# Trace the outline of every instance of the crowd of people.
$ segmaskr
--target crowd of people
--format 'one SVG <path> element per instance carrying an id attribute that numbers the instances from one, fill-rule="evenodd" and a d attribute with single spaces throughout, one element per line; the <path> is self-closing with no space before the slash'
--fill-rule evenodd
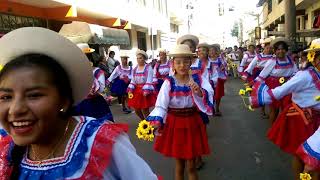
<path id="1" fill-rule="evenodd" d="M 202 157 L 210 154 L 206 127 L 209 123 L 210 116 L 222 116 L 224 112 L 219 108 L 224 94 L 224 85 L 229 76 L 242 79 L 248 86 L 251 106 L 255 108 L 262 107 L 262 116 L 270 120 L 270 129 L 267 137 L 284 151 L 293 155 L 294 172 L 297 178 L 300 172 L 309 172 L 316 179 L 320 164 L 320 145 L 319 140 L 320 110 L 320 39 L 314 40 L 309 49 L 299 53 L 289 53 L 290 42 L 285 38 L 265 39 L 261 47 L 251 43 L 245 48 L 235 46 L 221 51 L 220 44 L 199 43 L 198 37 L 188 34 L 178 38 L 176 46 L 170 51 L 159 49 L 159 60 L 153 65 L 146 62 L 148 55 L 144 50 L 136 50 L 136 66 L 132 67 L 128 61 L 129 55 L 120 50 L 121 63 L 114 59 L 115 51 L 110 51 L 108 57 L 103 56 L 95 58 L 94 50 L 87 44 L 75 44 L 55 32 L 42 28 L 31 27 L 14 30 L 0 38 L 0 64 L 4 65 L 0 73 L 0 122 L 3 129 L 0 129 L 0 179 L 133 179 L 161 179 L 136 152 L 127 135 L 128 125 L 115 123 L 110 107 L 110 94 L 118 97 L 124 113 L 128 114 L 134 111 L 138 119 L 149 121 L 155 131 L 154 150 L 164 155 L 175 159 L 175 180 L 183 180 L 185 171 L 189 180 L 198 180 L 198 171 L 204 164 Z M 265 112 L 268 104 L 269 114 Z M 49 41 L 50 47 L 45 43 Z"/>

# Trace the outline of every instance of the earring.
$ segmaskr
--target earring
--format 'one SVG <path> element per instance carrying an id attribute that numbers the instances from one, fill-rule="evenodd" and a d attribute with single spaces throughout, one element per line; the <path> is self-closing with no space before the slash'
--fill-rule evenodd
<path id="1" fill-rule="evenodd" d="M 60 112 L 64 113 L 64 108 L 62 108 L 61 107 Z"/>

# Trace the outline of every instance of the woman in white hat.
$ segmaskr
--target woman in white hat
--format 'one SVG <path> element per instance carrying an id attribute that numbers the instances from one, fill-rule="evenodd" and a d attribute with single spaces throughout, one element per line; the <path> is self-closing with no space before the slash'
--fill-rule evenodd
<path id="1" fill-rule="evenodd" d="M 164 82 L 159 92 L 155 108 L 147 118 L 148 121 L 152 121 L 154 125 L 159 127 L 161 135 L 156 137 L 154 149 L 164 155 L 176 159 L 175 179 L 177 180 L 184 179 L 184 173 L 185 165 L 187 165 L 187 169 L 188 179 L 198 180 L 196 165 L 196 158 L 210 153 L 205 126 L 202 121 L 201 117 L 198 110 L 209 115 L 212 115 L 212 108 L 208 99 L 212 99 L 212 94 L 205 90 L 203 86 L 210 88 L 210 84 L 206 81 L 199 82 L 199 79 L 193 79 L 189 73 L 193 54 L 187 45 L 178 45 L 168 55 L 172 57 L 173 65 L 174 75 L 168 77 Z"/>
<path id="2" fill-rule="evenodd" d="M 148 56 L 146 52 L 142 50 L 138 50 L 136 53 L 137 61 L 137 65 L 133 70 L 132 75 L 132 79 L 129 85 L 127 90 L 129 95 L 128 106 L 134 108 L 137 115 L 140 119 L 141 120 L 145 119 L 149 114 L 149 109 L 150 107 L 154 106 L 156 100 L 156 96 L 154 87 L 152 82 L 153 80 L 153 70 L 151 66 L 152 65 L 146 64 L 146 60 L 148 59 Z"/>
<path id="3" fill-rule="evenodd" d="M 225 69 L 226 66 L 223 63 L 223 61 L 219 54 L 220 50 L 220 46 L 218 44 L 214 44 L 209 46 L 209 55 L 211 63 L 211 69 L 212 67 L 211 73 L 211 77 L 210 79 L 212 83 L 212 85 L 214 89 L 215 109 L 215 115 L 217 116 L 221 116 L 220 105 L 221 99 L 224 95 L 224 84 L 227 78 L 226 74 Z"/>
<path id="4" fill-rule="evenodd" d="M 298 72 L 286 82 L 280 86 L 272 89 L 263 83 L 257 84 L 254 86 L 251 101 L 254 107 L 261 106 L 265 104 L 270 104 L 275 101 L 279 101 L 284 97 L 292 93 L 292 103 L 287 106 L 280 114 L 271 128 L 268 133 L 268 138 L 284 151 L 294 156 L 293 169 L 296 179 L 299 179 L 299 173 L 303 171 L 303 162 L 313 169 L 320 168 L 319 160 L 320 158 L 317 154 L 319 154 L 319 132 L 318 128 L 320 124 L 320 77 L 320 39 L 316 39 L 312 43 L 309 49 L 305 50 L 308 52 L 308 59 L 312 64 L 312 66 L 302 71 Z M 317 133 L 308 140 L 298 149 L 301 144 L 317 130 Z M 303 161 L 302 163 L 297 157 L 297 153 Z"/>
<path id="5" fill-rule="evenodd" d="M 244 70 L 246 69 L 251 62 L 256 56 L 255 47 L 256 47 L 254 43 L 250 43 L 248 46 L 248 51 L 244 53 L 244 54 L 239 67 L 238 70 L 241 76 L 242 75 L 243 75 Z"/>
<path id="6" fill-rule="evenodd" d="M 92 56 L 92 54 L 95 50 L 89 47 L 89 45 L 85 43 L 80 43 L 82 44 L 77 44 L 77 45 L 87 57 L 93 66 L 93 71 L 92 69 L 94 80 L 90 92 L 85 99 L 78 104 L 74 107 L 72 115 L 81 115 L 96 118 L 102 118 L 108 120 L 113 121 L 113 117 L 107 101 L 105 98 L 104 92 L 106 87 L 106 75 L 105 71 L 104 71 L 98 67 L 99 62 L 95 62 Z"/>
<path id="7" fill-rule="evenodd" d="M 255 78 L 255 82 L 265 82 L 268 87 L 272 89 L 278 87 L 283 83 L 281 79 L 287 80 L 293 76 L 298 70 L 295 63 L 293 61 L 290 56 L 286 55 L 289 47 L 289 41 L 285 38 L 277 38 L 271 41 L 271 45 L 274 49 L 275 55 L 271 60 L 267 61 L 263 69 L 260 73 L 259 76 Z M 269 119 L 271 126 L 276 119 L 280 109 L 284 109 L 290 102 L 291 97 L 289 95 L 282 98 L 281 101 L 277 101 L 273 102 L 270 106 Z"/>
<path id="8" fill-rule="evenodd" d="M 93 80 L 91 68 L 88 59 L 75 44 L 56 33 L 44 28 L 29 27 L 15 30 L 7 34 L 0 39 L 0 52 L 1 56 L 0 63 L 4 67 L 0 73 L 0 122 L 4 130 L 0 129 L 0 179 L 90 179 L 94 178 L 111 180 L 120 179 L 158 179 L 150 168 L 136 153 L 125 132 L 128 128 L 123 125 L 111 124 L 102 119 L 95 119 L 90 117 L 70 115 L 70 110 L 74 103 L 80 102 L 89 92 Z"/>
<path id="9" fill-rule="evenodd" d="M 153 72 L 154 72 L 153 77 L 153 82 L 156 86 L 156 90 L 159 91 L 166 77 L 169 75 L 171 66 L 170 67 L 170 62 L 167 58 L 167 53 L 165 49 L 160 49 L 159 52 L 159 56 L 160 60 L 155 64 Z"/>
<path id="10" fill-rule="evenodd" d="M 132 74 L 132 67 L 128 65 L 128 60 L 129 56 L 125 53 L 124 52 L 120 52 L 121 64 L 116 67 L 108 79 L 106 83 L 109 85 L 111 84 L 111 90 L 110 88 L 111 93 L 117 95 L 119 99 L 120 98 L 123 110 L 123 112 L 127 114 L 131 113 L 131 110 L 127 108 L 127 100 L 128 96 L 127 95 L 127 91 L 128 85 L 129 85 L 132 78 L 131 76 Z"/>

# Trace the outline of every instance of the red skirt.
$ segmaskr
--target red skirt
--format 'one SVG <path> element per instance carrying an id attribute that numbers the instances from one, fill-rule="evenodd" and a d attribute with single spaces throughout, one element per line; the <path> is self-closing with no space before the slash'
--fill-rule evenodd
<path id="1" fill-rule="evenodd" d="M 156 95 L 154 93 L 148 94 L 150 95 L 144 96 L 143 93 L 142 86 L 136 86 L 132 93 L 133 94 L 133 98 L 130 99 L 129 97 L 128 102 L 128 106 L 135 109 L 144 109 L 149 108 L 154 106 L 156 101 Z"/>
<path id="2" fill-rule="evenodd" d="M 300 114 L 288 116 L 288 111 L 291 106 L 287 106 L 280 114 L 272 126 L 269 130 L 267 134 L 268 139 L 270 140 L 278 146 L 284 151 L 291 154 L 295 154 L 298 147 L 312 135 L 316 131 L 320 124 L 320 114 L 312 110 L 312 120 L 307 125 Z"/>
<path id="3" fill-rule="evenodd" d="M 221 99 L 224 95 L 224 84 L 226 80 L 224 79 L 218 78 L 217 85 L 215 89 L 214 95 L 214 99 L 216 100 Z"/>
<path id="4" fill-rule="evenodd" d="M 166 122 L 161 132 L 161 135 L 156 137 L 154 148 L 156 151 L 168 157 L 190 160 L 200 156 L 209 154 L 210 152 L 207 135 L 204 123 L 202 121 L 199 112 L 195 111 L 193 113 L 188 115 L 189 116 L 184 115 L 180 116 L 174 113 L 169 112 L 166 119 Z"/>
<path id="5" fill-rule="evenodd" d="M 292 101 L 291 100 L 291 94 L 285 96 L 280 100 L 272 102 L 271 107 L 279 109 L 278 108 L 284 109 L 289 105 L 290 105 Z M 279 81 L 279 79 L 282 77 L 273 77 L 269 76 L 271 77 L 266 78 L 265 82 L 266 84 L 269 88 L 269 89 L 273 89 L 281 85 Z M 289 78 L 285 78 L 286 82 Z"/>

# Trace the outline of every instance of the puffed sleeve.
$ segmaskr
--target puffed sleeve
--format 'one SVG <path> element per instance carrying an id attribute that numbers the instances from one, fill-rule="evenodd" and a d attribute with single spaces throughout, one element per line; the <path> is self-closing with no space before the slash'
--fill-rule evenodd
<path id="1" fill-rule="evenodd" d="M 107 170 L 104 174 L 104 178 L 107 179 L 138 180 L 144 179 L 149 180 L 157 180 L 158 178 L 156 174 L 152 170 L 149 166 L 136 152 L 135 148 L 131 143 L 127 135 L 123 134 L 117 138 L 112 151 L 112 158 L 109 166 Z"/>
<path id="2" fill-rule="evenodd" d="M 252 72 L 254 68 L 255 68 L 257 64 L 258 58 L 259 55 L 255 56 L 255 57 L 250 63 L 246 69 L 244 71 L 252 75 Z"/>
<path id="3" fill-rule="evenodd" d="M 106 83 L 105 79 L 105 75 L 103 71 L 99 68 L 100 69 L 98 69 L 95 71 L 99 71 L 95 73 L 97 74 L 95 78 L 96 78 L 99 84 L 99 90 L 97 90 L 101 93 L 104 92 L 105 86 L 106 86 L 105 83 Z"/>
<path id="4" fill-rule="evenodd" d="M 128 93 L 132 93 L 135 88 L 136 82 L 135 84 L 134 74 L 134 70 L 132 70 L 131 73 L 130 78 L 131 76 L 131 80 L 129 85 L 128 86 L 127 91 Z"/>
<path id="5" fill-rule="evenodd" d="M 260 73 L 258 77 L 257 76 L 255 80 L 258 81 L 264 82 L 267 77 L 269 76 L 273 69 L 276 64 L 276 61 L 274 60 L 269 60 L 266 64 L 263 69 Z"/>
<path id="6" fill-rule="evenodd" d="M 249 58 L 248 54 L 245 53 L 242 60 L 238 69 L 239 72 L 243 72 L 243 69 L 246 63 L 248 58 Z"/>
<path id="7" fill-rule="evenodd" d="M 114 70 L 110 76 L 107 81 L 110 83 L 111 82 L 115 79 L 120 75 L 120 65 L 118 65 Z"/>
<path id="8" fill-rule="evenodd" d="M 307 82 L 311 81 L 310 76 L 309 76 L 307 71 L 300 71 L 288 81 L 281 85 L 281 86 L 277 87 L 274 89 L 270 89 L 263 83 L 259 82 L 255 83 L 254 88 L 253 86 L 253 91 L 251 94 L 251 101 L 253 106 L 256 107 L 262 106 L 266 104 L 270 104 L 274 101 L 282 99 L 285 96 L 294 92 L 298 92 L 304 90 Z"/>
<path id="9" fill-rule="evenodd" d="M 153 83 L 156 84 L 157 84 L 158 81 L 157 76 L 156 76 L 159 65 L 157 62 L 153 70 Z"/>
<path id="10" fill-rule="evenodd" d="M 169 80 L 165 80 L 163 84 L 160 89 L 155 106 L 155 107 L 151 113 L 149 115 L 146 120 L 149 121 L 156 121 L 162 123 L 160 124 L 164 124 L 166 119 L 167 111 L 169 105 L 170 99 L 169 93 L 171 89 L 171 86 Z"/>
<path id="11" fill-rule="evenodd" d="M 153 83 L 153 70 L 151 66 L 149 65 L 148 64 L 147 80 L 143 87 L 143 89 L 142 87 L 144 93 L 149 94 L 154 91 L 154 87 L 152 81 Z"/>
<path id="12" fill-rule="evenodd" d="M 214 91 L 212 87 L 207 79 L 202 79 L 201 86 L 201 88 L 203 96 L 201 97 L 193 93 L 192 94 L 193 99 L 195 103 L 199 110 L 208 115 L 212 115 L 213 105 L 213 97 Z"/>

